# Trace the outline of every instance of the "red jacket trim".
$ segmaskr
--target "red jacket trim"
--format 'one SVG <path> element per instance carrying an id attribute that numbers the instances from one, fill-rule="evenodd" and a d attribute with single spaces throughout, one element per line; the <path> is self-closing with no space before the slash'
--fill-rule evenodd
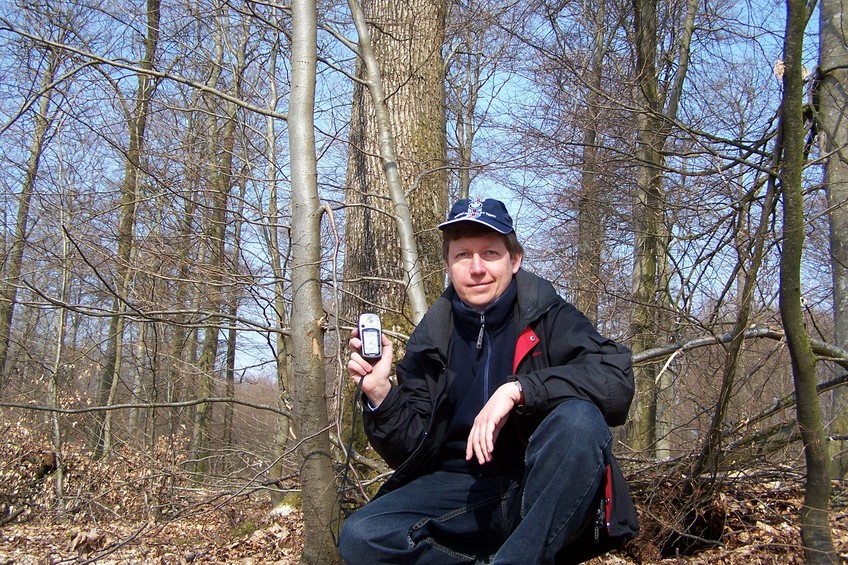
<path id="1" fill-rule="evenodd" d="M 516 345 L 513 364 L 513 374 L 517 374 L 517 369 L 520 363 L 531 350 L 537 346 L 540 342 L 539 338 L 532 328 L 528 326 L 523 331 L 518 338 Z"/>

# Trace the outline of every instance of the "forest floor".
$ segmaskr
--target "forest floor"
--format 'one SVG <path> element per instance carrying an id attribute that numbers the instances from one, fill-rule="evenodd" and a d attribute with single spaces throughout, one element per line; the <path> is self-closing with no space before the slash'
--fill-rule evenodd
<path id="1" fill-rule="evenodd" d="M 90 459 L 83 450 L 65 450 L 64 509 L 59 513 L 55 495 L 56 473 L 44 465 L 37 448 L 21 430 L 0 426 L 4 439 L 0 447 L 0 564 L 112 563 L 191 564 L 224 563 L 258 564 L 262 563 L 297 564 L 304 539 L 302 516 L 298 510 L 273 512 L 266 491 L 237 482 L 214 489 L 193 487 L 159 456 L 147 457 L 125 450 L 107 461 Z M 723 489 L 697 510 L 675 516 L 674 485 L 668 480 L 641 472 L 632 485 L 639 509 L 642 532 L 621 551 L 593 560 L 592 564 L 779 564 L 804 563 L 797 514 L 803 500 L 802 479 L 796 474 L 746 476 Z M 848 489 L 844 483 L 834 482 L 831 510 L 833 541 L 843 562 L 848 563 Z M 672 524 L 694 524 L 683 537 Z"/>

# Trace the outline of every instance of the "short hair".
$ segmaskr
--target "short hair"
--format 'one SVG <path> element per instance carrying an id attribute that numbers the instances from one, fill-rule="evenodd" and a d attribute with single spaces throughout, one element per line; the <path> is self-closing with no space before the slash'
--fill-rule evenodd
<path id="1" fill-rule="evenodd" d="M 524 249 L 513 230 L 507 234 L 502 234 L 481 224 L 473 222 L 460 222 L 455 224 L 449 225 L 442 230 L 443 234 L 442 240 L 443 254 L 443 260 L 448 261 L 449 246 L 452 241 L 466 237 L 476 237 L 494 234 L 501 237 L 511 258 L 518 256 L 524 256 Z"/>

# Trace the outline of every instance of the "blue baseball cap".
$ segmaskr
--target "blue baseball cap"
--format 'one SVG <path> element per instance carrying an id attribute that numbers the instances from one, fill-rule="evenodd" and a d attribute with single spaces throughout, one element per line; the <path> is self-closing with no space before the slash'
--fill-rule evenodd
<path id="1" fill-rule="evenodd" d="M 501 201 L 494 199 L 460 199 L 452 207 L 446 221 L 438 225 L 439 230 L 444 230 L 447 226 L 461 222 L 474 222 L 488 227 L 502 234 L 507 234 L 514 231 L 513 222 L 505 206 Z"/>

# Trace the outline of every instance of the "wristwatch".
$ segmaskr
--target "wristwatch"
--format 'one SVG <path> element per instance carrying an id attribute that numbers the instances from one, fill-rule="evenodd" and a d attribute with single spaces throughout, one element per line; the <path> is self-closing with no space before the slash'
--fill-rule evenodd
<path id="1" fill-rule="evenodd" d="M 524 394 L 523 387 L 520 382 L 516 378 L 516 380 L 512 382 L 516 385 L 519 391 L 520 395 L 520 399 L 519 404 L 517 404 L 518 409 L 519 408 L 523 408 L 524 406 Z"/>

